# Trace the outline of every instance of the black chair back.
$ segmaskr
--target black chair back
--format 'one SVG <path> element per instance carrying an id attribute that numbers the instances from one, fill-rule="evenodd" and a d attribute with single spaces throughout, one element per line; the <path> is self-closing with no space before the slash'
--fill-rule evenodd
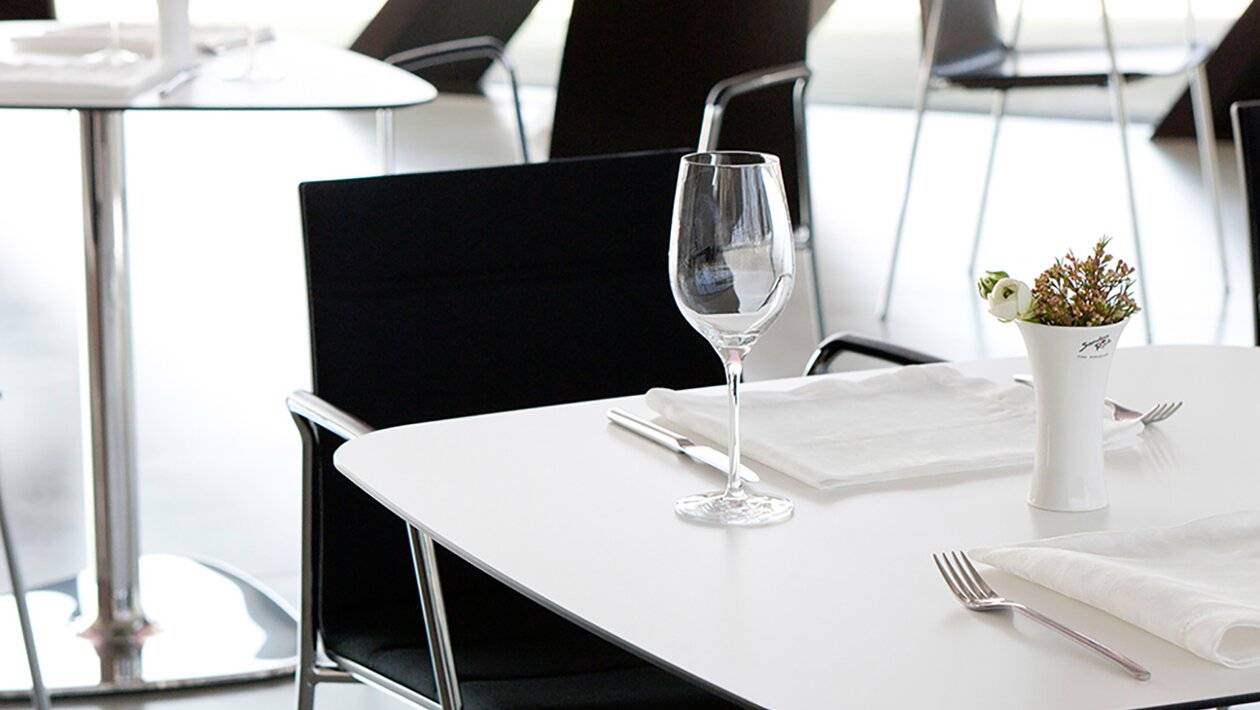
<path id="1" fill-rule="evenodd" d="M 638 393 L 654 386 L 687 387 L 722 383 L 722 368 L 714 352 L 678 313 L 668 285 L 667 254 L 674 188 L 682 150 L 461 171 L 307 183 L 301 186 L 309 288 L 315 394 L 377 427 Z M 330 443 L 322 448 L 315 492 L 319 546 L 316 557 L 317 618 L 328 650 L 366 665 L 380 661 L 394 647 L 423 648 L 423 627 L 404 524 L 333 469 Z M 479 631 L 454 627 L 477 612 L 467 610 L 507 589 L 452 556 L 442 556 L 442 578 L 455 643 Z M 415 678 L 393 677 L 400 682 L 433 696 L 431 670 Z M 365 630 L 385 624 L 396 639 L 383 646 L 365 638 Z M 396 662 L 400 677 L 419 664 L 414 654 Z"/>
<path id="2" fill-rule="evenodd" d="M 574 0 L 558 81 L 550 154 L 554 158 L 697 146 L 707 93 L 717 82 L 745 72 L 804 61 L 809 20 L 809 0 L 745 0 L 717 2 L 706 0 Z M 779 156 L 794 222 L 799 224 L 796 145 L 791 83 L 734 99 L 723 121 L 719 148 L 768 152 Z"/>
<path id="3" fill-rule="evenodd" d="M 53 0 L 3 0 L 0 4 L 0 20 L 50 20 L 55 18 L 55 13 Z"/>
<path id="4" fill-rule="evenodd" d="M 1001 61 L 1007 49 L 1002 39 L 999 18 L 994 0 L 920 0 L 921 16 L 921 37 L 926 45 L 926 34 L 933 9 L 938 3 L 943 3 L 935 55 L 934 66 L 972 64 L 978 67 Z"/>
<path id="5" fill-rule="evenodd" d="M 1252 306 L 1255 329 L 1256 344 L 1260 346 L 1260 101 L 1234 103 L 1231 108 L 1234 136 L 1246 205 L 1251 260 Z"/>

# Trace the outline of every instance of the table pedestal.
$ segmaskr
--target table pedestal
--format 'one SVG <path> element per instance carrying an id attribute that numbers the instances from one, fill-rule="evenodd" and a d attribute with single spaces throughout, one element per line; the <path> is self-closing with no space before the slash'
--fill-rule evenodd
<path id="1" fill-rule="evenodd" d="M 27 592 L 34 633 L 45 683 L 54 697 L 79 696 L 164 690 L 258 680 L 293 674 L 295 666 L 296 630 L 293 613 L 283 603 L 240 574 L 210 563 L 169 555 L 147 555 L 140 559 L 138 580 L 145 591 L 146 623 L 142 632 L 109 641 L 93 632 L 97 591 L 89 573 Z M 30 682 L 13 595 L 0 596 L 0 701 L 29 698 Z"/>
<path id="2" fill-rule="evenodd" d="M 84 452 L 90 477 L 92 569 L 65 583 L 37 590 L 31 596 L 32 621 L 45 679 L 53 695 L 78 695 L 163 689 L 259 679 L 292 672 L 296 665 L 296 622 L 291 611 L 248 579 L 209 564 L 171 556 L 149 556 L 141 569 L 138 543 L 130 314 L 123 127 L 121 109 L 80 109 L 85 230 L 87 323 L 85 336 L 87 395 L 84 426 L 90 434 L 90 449 Z M 0 655 L 0 698 L 30 688 L 23 664 Z M 0 645 L 22 636 L 4 631 L 9 617 L 0 616 Z"/>

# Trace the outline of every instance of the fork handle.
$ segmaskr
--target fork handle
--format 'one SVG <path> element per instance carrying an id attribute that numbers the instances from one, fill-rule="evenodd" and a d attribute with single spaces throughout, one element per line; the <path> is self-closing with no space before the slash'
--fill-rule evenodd
<path id="1" fill-rule="evenodd" d="M 1071 629 L 1035 610 L 1017 603 L 1012 605 L 1013 609 L 1081 644 L 1098 654 L 1107 658 L 1120 665 L 1131 675 L 1135 678 L 1142 681 L 1148 680 L 1151 676 L 1150 672 L 1142 666 L 1131 659 L 1110 649 L 1092 638 Z"/>

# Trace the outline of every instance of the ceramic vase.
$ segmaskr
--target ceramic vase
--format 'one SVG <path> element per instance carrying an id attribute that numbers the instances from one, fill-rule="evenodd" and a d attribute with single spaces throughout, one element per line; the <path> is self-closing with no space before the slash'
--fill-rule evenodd
<path id="1" fill-rule="evenodd" d="M 1115 324 L 1096 327 L 1064 327 L 1017 321 L 1026 349 L 1035 384 L 1037 432 L 1034 465 L 1027 503 L 1037 508 L 1063 512 L 1084 512 L 1108 507 L 1108 497 L 1104 472 L 1103 445 L 1103 405 L 1110 368 L 1118 340 L 1128 319 Z"/>

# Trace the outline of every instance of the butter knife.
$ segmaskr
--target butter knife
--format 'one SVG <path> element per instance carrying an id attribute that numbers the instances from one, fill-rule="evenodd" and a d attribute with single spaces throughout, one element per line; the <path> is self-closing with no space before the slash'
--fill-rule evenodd
<path id="1" fill-rule="evenodd" d="M 608 419 L 613 423 L 699 463 L 707 465 L 725 474 L 729 471 L 729 456 L 709 446 L 698 444 L 682 434 L 673 431 L 618 408 L 612 408 L 607 411 Z M 743 480 L 755 483 L 760 481 L 759 475 L 741 463 L 739 473 Z"/>

